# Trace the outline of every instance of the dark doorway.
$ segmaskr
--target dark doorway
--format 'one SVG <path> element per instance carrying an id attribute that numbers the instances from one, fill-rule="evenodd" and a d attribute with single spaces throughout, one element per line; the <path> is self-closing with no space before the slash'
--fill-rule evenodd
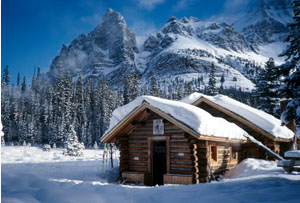
<path id="1" fill-rule="evenodd" d="M 163 175 L 166 174 L 166 141 L 154 141 L 153 144 L 153 166 L 152 164 L 153 170 L 153 185 L 163 185 Z"/>

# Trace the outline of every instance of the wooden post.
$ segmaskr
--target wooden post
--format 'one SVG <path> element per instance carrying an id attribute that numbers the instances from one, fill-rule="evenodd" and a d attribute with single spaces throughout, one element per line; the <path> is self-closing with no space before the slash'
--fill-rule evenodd
<path id="1" fill-rule="evenodd" d="M 151 150 L 152 152 L 151 148 L 152 142 L 152 137 L 149 136 L 147 139 L 148 139 L 148 173 L 151 173 L 151 157 L 152 153 Z"/>
<path id="2" fill-rule="evenodd" d="M 167 165 L 166 163 L 167 169 L 167 174 L 170 174 L 170 136 L 166 136 L 166 157 Z"/>
<path id="3" fill-rule="evenodd" d="M 193 177 L 195 181 L 194 183 L 197 184 L 199 184 L 199 175 L 198 160 L 197 145 L 198 144 L 193 144 L 193 150 L 194 166 L 195 171 L 194 173 L 194 177 Z"/>

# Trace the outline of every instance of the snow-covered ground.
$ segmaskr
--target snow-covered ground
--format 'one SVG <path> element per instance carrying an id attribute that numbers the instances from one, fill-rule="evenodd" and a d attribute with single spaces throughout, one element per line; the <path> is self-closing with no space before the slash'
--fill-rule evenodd
<path id="1" fill-rule="evenodd" d="M 249 159 L 245 160 L 238 166 L 230 172 L 225 175 L 226 178 L 219 182 L 215 182 L 203 184 L 183 186 L 177 185 L 168 185 L 157 187 L 133 186 L 126 186 L 113 183 L 113 179 L 116 178 L 117 168 L 110 170 L 108 161 L 102 172 L 102 150 L 85 150 L 84 156 L 80 158 L 66 157 L 62 154 L 62 149 L 56 149 L 49 152 L 44 152 L 40 149 L 35 147 L 2 147 L 2 157 L 1 161 L 2 165 L 2 202 L 24 202 L 28 203 L 35 202 L 54 202 L 58 203 L 79 202 L 141 202 L 145 203 L 150 202 L 260 202 L 300 202 L 300 174 L 295 173 L 291 174 L 287 174 L 280 168 L 276 167 L 276 162 L 272 162 L 261 160 Z M 117 159 L 115 163 L 117 166 Z"/>

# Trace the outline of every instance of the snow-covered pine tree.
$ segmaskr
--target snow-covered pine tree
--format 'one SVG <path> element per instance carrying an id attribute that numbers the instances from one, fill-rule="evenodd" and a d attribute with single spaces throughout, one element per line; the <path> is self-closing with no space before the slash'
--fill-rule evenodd
<path id="1" fill-rule="evenodd" d="M 69 72 L 68 71 L 65 77 L 64 76 L 63 85 L 63 95 L 64 100 L 62 100 L 63 110 L 63 114 L 65 122 L 65 126 L 67 130 L 68 128 L 68 127 L 73 119 L 72 120 L 73 111 L 75 110 L 72 101 L 72 80 Z"/>
<path id="2" fill-rule="evenodd" d="M 10 92 L 9 81 L 10 77 L 8 67 L 7 65 L 4 71 L 1 86 L 1 119 L 3 123 L 3 130 L 5 137 L 4 139 L 8 142 L 9 142 L 13 139 L 10 136 L 9 132 L 10 130 L 10 123 L 9 119 L 10 115 Z"/>
<path id="3" fill-rule="evenodd" d="M 192 89 L 192 81 L 187 81 L 189 82 L 185 82 L 185 96 L 192 94 L 193 90 Z"/>
<path id="4" fill-rule="evenodd" d="M 209 77 L 208 90 L 208 94 L 213 96 L 216 95 L 217 95 L 216 79 L 215 75 L 215 71 L 216 71 L 214 63 L 212 63 L 211 68 L 210 74 Z"/>
<path id="5" fill-rule="evenodd" d="M 176 97 L 174 97 L 178 100 L 181 100 L 184 96 L 184 90 L 183 86 L 182 81 L 179 81 L 176 87 Z"/>
<path id="6" fill-rule="evenodd" d="M 133 100 L 139 96 L 140 96 L 141 83 L 140 79 L 140 75 L 136 72 L 135 71 L 132 75 L 132 82 L 131 89 L 132 93 L 131 100 Z"/>
<path id="7" fill-rule="evenodd" d="M 270 58 L 266 63 L 265 65 L 265 69 L 262 69 L 260 73 L 258 74 L 257 79 L 255 94 L 257 98 L 258 104 L 257 108 L 258 108 L 264 111 L 277 117 L 279 117 L 279 111 L 274 107 L 278 107 L 280 95 L 278 93 L 279 88 L 281 84 L 280 80 L 278 77 L 278 69 L 275 65 L 274 59 Z"/>
<path id="8" fill-rule="evenodd" d="M 123 91 L 124 104 L 128 104 L 131 100 L 130 91 L 130 87 L 131 79 L 130 75 L 127 75 L 124 80 L 124 93 Z"/>
<path id="9" fill-rule="evenodd" d="M 222 74 L 220 82 L 221 82 L 221 85 L 219 90 L 219 94 L 224 94 L 224 88 L 223 83 L 224 85 L 225 79 L 224 74 Z"/>
<path id="10" fill-rule="evenodd" d="M 63 146 L 64 139 L 66 132 L 66 125 L 64 113 L 64 103 L 65 99 L 64 90 L 64 76 L 62 72 L 60 72 L 57 79 L 56 78 L 55 91 L 53 109 L 54 110 L 53 115 L 54 123 L 55 133 L 51 134 L 54 136 L 51 139 L 51 143 L 55 143 L 59 147 Z"/>
<path id="11" fill-rule="evenodd" d="M 79 140 L 83 142 L 85 141 L 85 131 L 87 120 L 85 110 L 84 94 L 83 87 L 82 74 L 80 74 L 77 80 L 75 88 L 75 94 L 74 98 L 75 108 L 76 121 L 75 126 L 74 126 L 78 136 Z"/>
<path id="12" fill-rule="evenodd" d="M 10 81 L 10 77 L 9 70 L 8 66 L 6 66 L 3 73 L 2 83 L 2 87 L 8 86 Z"/>
<path id="13" fill-rule="evenodd" d="M 95 120 L 97 124 L 95 127 L 95 136 L 96 141 L 100 141 L 101 134 L 102 124 L 102 113 L 101 115 L 102 109 L 101 105 L 102 103 L 101 101 L 102 97 L 102 93 L 101 80 L 99 79 L 97 83 L 96 89 L 95 92 L 95 110 L 94 108 L 95 114 Z"/>
<path id="14" fill-rule="evenodd" d="M 64 152 L 63 153 L 64 155 L 73 156 L 83 156 L 84 146 L 84 144 L 79 142 L 77 137 L 76 132 L 74 128 L 74 124 L 70 124 L 66 135 L 65 148 Z"/>
<path id="15" fill-rule="evenodd" d="M 119 88 L 117 93 L 116 104 L 115 108 L 117 108 L 123 105 L 124 103 L 123 93 L 121 88 Z"/>
<path id="16" fill-rule="evenodd" d="M 98 149 L 98 145 L 96 140 L 93 146 L 94 149 Z"/>
<path id="17" fill-rule="evenodd" d="M 160 90 L 157 79 L 156 75 L 152 75 L 151 79 L 150 88 L 150 95 L 155 96 L 159 96 L 159 90 Z"/>
<path id="18" fill-rule="evenodd" d="M 112 113 L 115 107 L 115 103 L 114 93 L 113 91 L 107 83 L 105 78 L 103 78 L 102 81 L 102 88 L 101 107 L 101 124 L 102 128 L 101 130 L 101 134 L 102 136 L 109 126 L 109 122 L 112 115 Z"/>
<path id="19" fill-rule="evenodd" d="M 17 87 L 19 90 L 20 86 L 20 72 L 18 72 L 17 77 Z"/>
<path id="20" fill-rule="evenodd" d="M 140 75 L 137 73 L 133 73 L 131 74 L 126 76 L 124 82 L 124 91 L 123 95 L 124 99 L 124 104 L 126 104 L 130 102 L 140 95 L 141 84 L 140 81 Z"/>
<path id="21" fill-rule="evenodd" d="M 23 81 L 21 85 L 21 91 L 24 92 L 26 91 L 26 86 L 27 88 L 26 82 L 26 78 L 24 75 L 23 80 Z"/>
<path id="22" fill-rule="evenodd" d="M 281 115 L 281 120 L 284 124 L 288 124 L 293 118 L 295 120 L 297 137 L 300 138 L 300 45 L 299 41 L 300 37 L 300 0 L 293 0 L 293 10 L 294 16 L 293 14 L 294 23 L 289 24 L 290 32 L 286 40 L 289 44 L 288 48 L 283 54 L 286 58 L 287 63 L 282 67 L 282 71 L 288 75 L 284 79 L 283 84 L 280 89 L 286 97 L 291 99 L 286 108 Z"/>

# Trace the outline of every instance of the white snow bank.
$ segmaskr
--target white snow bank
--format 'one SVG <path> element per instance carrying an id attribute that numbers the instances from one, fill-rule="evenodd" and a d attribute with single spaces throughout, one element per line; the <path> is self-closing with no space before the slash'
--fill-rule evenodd
<path id="1" fill-rule="evenodd" d="M 49 151 L 43 151 L 42 149 L 38 147 L 16 146 L 2 146 L 1 156 L 1 163 L 33 163 L 48 162 L 75 161 L 79 160 L 88 161 L 93 161 L 97 160 L 102 159 L 103 155 L 103 150 L 94 150 L 88 149 L 84 150 L 83 155 L 82 157 L 69 156 L 63 155 L 63 150 L 65 149 L 56 148 L 58 149 L 52 149 Z"/>
<path id="2" fill-rule="evenodd" d="M 236 178 L 247 177 L 255 175 L 258 175 L 267 174 L 275 171 L 282 172 L 282 169 L 278 168 L 276 162 L 274 161 L 269 161 L 257 159 L 249 158 L 244 160 L 234 168 L 228 171 L 224 176 L 224 178 L 231 179 Z"/>
<path id="3" fill-rule="evenodd" d="M 130 113 L 136 108 L 141 105 L 143 101 L 147 102 L 152 106 L 171 116 L 177 120 L 180 121 L 201 135 L 219 137 L 231 139 L 235 139 L 246 140 L 246 138 L 242 135 L 246 132 L 235 124 L 229 122 L 222 118 L 214 117 L 207 112 L 199 108 L 192 105 L 181 102 L 164 99 L 151 96 L 142 96 L 137 98 L 128 104 L 118 108 L 114 111 L 111 119 L 109 129 L 105 133 L 102 139 L 104 139 L 112 129 L 116 126 Z"/>
<path id="4" fill-rule="evenodd" d="M 284 156 L 287 157 L 295 157 L 300 158 L 300 150 L 292 150 L 294 151 L 289 151 L 285 152 Z"/>
<path id="5" fill-rule="evenodd" d="M 118 169 L 101 173 L 101 160 L 91 161 L 81 160 L 54 162 L 44 163 L 42 159 L 40 163 L 31 163 L 27 160 L 23 162 L 11 164 L 2 162 L 1 171 L 2 176 L 1 185 L 2 202 L 8 202 L 13 203 L 18 202 L 43 202 L 47 203 L 55 202 L 59 203 L 84 202 L 128 202 L 132 203 L 141 202 L 145 203 L 160 202 L 208 202 L 206 203 L 225 202 L 300 202 L 300 176 L 295 174 L 286 174 L 282 168 L 276 167 L 276 163 L 262 160 L 248 159 L 243 162 L 239 165 L 240 169 L 236 171 L 235 175 L 232 175 L 232 179 L 224 179 L 220 182 L 184 186 L 176 185 L 168 185 L 157 187 L 133 186 L 127 186 L 109 183 L 112 175 L 118 173 Z M 5 158 L 10 153 L 19 151 L 18 148 L 23 148 L 30 152 L 36 150 L 34 147 L 3 147 L 2 152 Z M 52 157 L 51 152 L 44 152 L 43 157 L 49 161 Z M 16 158 L 22 159 L 24 155 L 16 153 L 10 155 Z M 90 154 L 96 155 L 102 150 L 89 150 Z"/>
<path id="6" fill-rule="evenodd" d="M 281 121 L 273 116 L 265 112 L 249 106 L 226 96 L 220 94 L 215 96 L 209 96 L 199 93 L 192 93 L 192 94 L 182 99 L 181 102 L 188 103 L 186 104 L 191 104 L 202 97 L 203 97 L 212 102 L 238 115 L 252 123 L 277 138 L 290 139 L 294 137 L 294 133 L 285 126 L 281 126 Z"/>
<path id="7" fill-rule="evenodd" d="M 168 202 L 176 203 L 187 202 L 205 202 L 209 203 L 222 202 L 226 203 L 233 202 L 300 202 L 300 176 L 295 174 L 284 174 L 283 169 L 275 167 L 274 162 L 250 159 L 243 161 L 240 168 L 232 179 L 225 179 L 221 182 L 217 182 L 185 186 L 175 185 L 168 185 L 157 187 L 133 186 L 127 186 L 115 184 L 111 184 L 104 180 L 96 177 L 97 172 L 90 170 L 89 162 L 84 161 L 68 162 L 58 170 L 53 173 L 47 173 L 57 166 L 56 162 L 48 163 L 47 167 L 43 167 L 44 163 L 2 164 L 2 202 L 28 202 L 32 203 L 37 202 L 62 202 L 66 203 L 77 202 L 98 202 L 102 203 L 107 202 L 137 203 Z M 86 176 L 95 176 L 95 180 L 91 179 L 81 179 Z M 81 169 L 82 164 L 87 166 Z M 78 165 L 81 170 L 78 170 Z"/>
<path id="8" fill-rule="evenodd" d="M 81 157 L 66 156 L 62 155 L 63 149 L 51 149 L 51 151 L 43 151 L 37 147 L 9 146 L 5 146 L 1 148 L 1 167 L 2 171 L 6 171 L 11 174 L 28 173 L 36 175 L 52 181 L 63 182 L 72 182 L 76 183 L 81 182 L 94 182 L 101 181 L 101 183 L 112 182 L 118 177 L 119 152 L 113 153 L 113 164 L 115 168 L 111 171 L 110 159 L 107 155 L 103 162 L 103 150 L 99 149 L 84 150 L 84 155 Z"/>

